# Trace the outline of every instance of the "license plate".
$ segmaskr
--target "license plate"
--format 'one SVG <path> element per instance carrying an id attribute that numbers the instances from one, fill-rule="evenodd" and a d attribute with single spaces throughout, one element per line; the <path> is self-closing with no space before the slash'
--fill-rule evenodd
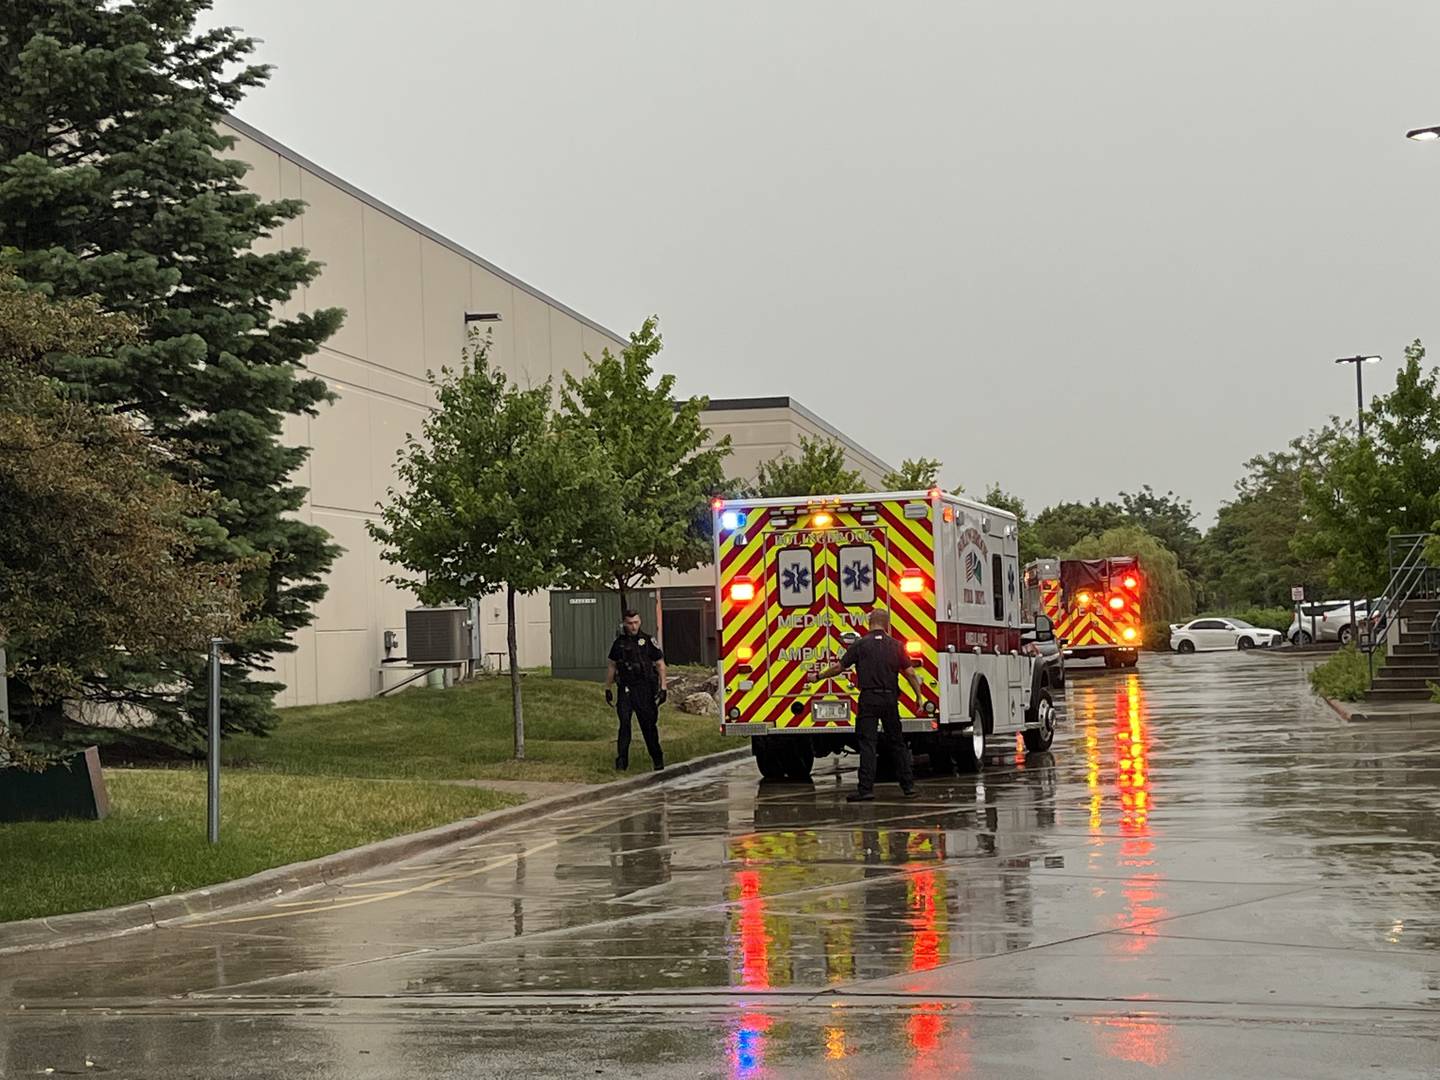
<path id="1" fill-rule="evenodd" d="M 816 721 L 845 721 L 849 719 L 850 713 L 849 703 L 844 701 L 822 701 L 812 703 L 812 715 Z"/>

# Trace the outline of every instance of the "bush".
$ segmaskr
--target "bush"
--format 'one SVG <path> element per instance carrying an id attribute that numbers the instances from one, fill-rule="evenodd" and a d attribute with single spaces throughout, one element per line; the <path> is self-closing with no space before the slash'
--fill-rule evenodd
<path id="1" fill-rule="evenodd" d="M 1142 648 L 1148 651 L 1169 651 L 1171 631 L 1170 622 L 1147 622 L 1142 627 Z"/>
<path id="2" fill-rule="evenodd" d="M 1351 646 L 1340 650 L 1315 668 L 1309 675 L 1311 686 L 1317 694 L 1335 700 L 1352 702 L 1361 700 L 1370 687 L 1370 667 L 1368 658 Z M 1384 653 L 1377 651 L 1374 655 L 1374 669 L 1377 673 L 1384 665 Z"/>

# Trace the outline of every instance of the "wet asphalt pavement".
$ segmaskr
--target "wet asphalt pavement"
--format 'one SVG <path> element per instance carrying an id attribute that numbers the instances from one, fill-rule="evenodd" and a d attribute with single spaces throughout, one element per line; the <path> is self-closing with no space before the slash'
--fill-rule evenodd
<path id="1" fill-rule="evenodd" d="M 916 802 L 883 784 L 875 804 L 847 806 L 854 758 L 818 763 L 813 787 L 760 784 L 750 762 L 556 816 L 327 889 L 99 944 L 0 958 L 0 1076 L 91 1075 L 195 1077 L 612 1076 L 1437 1077 L 1440 1061 L 1440 730 L 1348 726 L 1308 695 L 1298 661 L 1236 655 L 1143 658 L 1137 673 L 1071 673 L 1069 718 L 1052 751 L 970 777 L 926 778 Z"/>

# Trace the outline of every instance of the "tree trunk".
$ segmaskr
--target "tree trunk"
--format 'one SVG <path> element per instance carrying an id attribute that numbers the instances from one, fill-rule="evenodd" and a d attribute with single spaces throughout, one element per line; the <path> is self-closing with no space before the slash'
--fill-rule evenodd
<path id="1" fill-rule="evenodd" d="M 619 596 L 621 615 L 628 608 L 627 598 L 626 583 L 624 578 L 617 577 L 617 591 Z"/>
<path id="2" fill-rule="evenodd" d="M 514 757 L 518 760 L 524 760 L 524 729 L 522 697 L 518 657 L 516 607 L 516 594 L 514 588 L 507 584 L 507 638 L 512 695 L 512 704 L 514 724 Z"/>

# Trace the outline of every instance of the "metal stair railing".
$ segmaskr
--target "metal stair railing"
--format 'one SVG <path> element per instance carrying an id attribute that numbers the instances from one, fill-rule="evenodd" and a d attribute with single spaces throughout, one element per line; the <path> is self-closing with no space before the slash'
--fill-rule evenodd
<path id="1" fill-rule="evenodd" d="M 1405 604 L 1417 596 L 1434 597 L 1440 590 L 1440 568 L 1433 565 L 1425 558 L 1424 549 L 1432 534 L 1402 534 L 1390 538 L 1387 544 L 1391 567 L 1391 575 L 1385 590 L 1374 607 L 1368 613 L 1358 639 L 1358 646 L 1371 657 L 1372 679 L 1373 683 L 1373 653 L 1379 642 L 1387 639 L 1391 623 L 1402 615 Z M 1440 641 L 1440 615 L 1431 624 L 1429 638 L 1430 648 L 1435 649 Z"/>

